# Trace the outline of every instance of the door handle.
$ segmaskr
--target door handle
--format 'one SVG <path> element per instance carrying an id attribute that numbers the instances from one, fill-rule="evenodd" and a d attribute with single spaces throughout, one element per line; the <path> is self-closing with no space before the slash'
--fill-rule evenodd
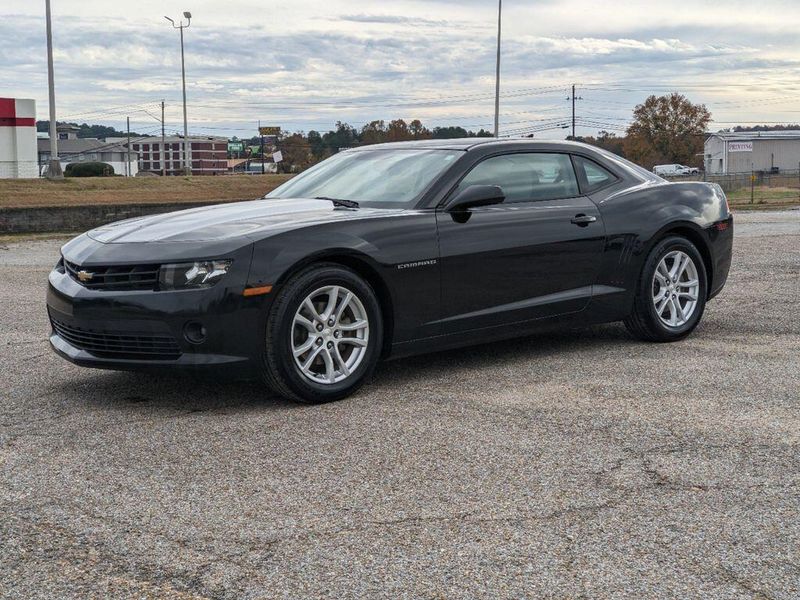
<path id="1" fill-rule="evenodd" d="M 597 221 L 597 218 L 594 216 L 582 214 L 579 214 L 571 219 L 571 223 L 579 226 L 584 227 L 588 226 L 589 224 Z"/>

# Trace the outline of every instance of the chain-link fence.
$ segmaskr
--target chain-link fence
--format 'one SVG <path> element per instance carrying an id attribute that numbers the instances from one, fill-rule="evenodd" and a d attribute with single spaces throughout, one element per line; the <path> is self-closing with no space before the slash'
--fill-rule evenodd
<path id="1" fill-rule="evenodd" d="M 787 206 L 800 204 L 800 170 L 783 170 L 779 172 L 759 171 L 724 174 L 704 174 L 685 176 L 671 176 L 666 178 L 672 181 L 705 181 L 719 184 L 725 192 L 731 204 L 739 205 L 756 204 L 773 204 L 777 206 Z"/>

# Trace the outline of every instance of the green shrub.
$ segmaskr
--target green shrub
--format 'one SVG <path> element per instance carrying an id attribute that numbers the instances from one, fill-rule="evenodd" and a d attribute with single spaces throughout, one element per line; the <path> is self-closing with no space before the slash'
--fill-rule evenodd
<path id="1" fill-rule="evenodd" d="M 83 162 L 79 163 L 72 163 L 68 164 L 64 172 L 65 177 L 91 177 L 114 176 L 114 170 L 111 165 L 103 162 Z"/>

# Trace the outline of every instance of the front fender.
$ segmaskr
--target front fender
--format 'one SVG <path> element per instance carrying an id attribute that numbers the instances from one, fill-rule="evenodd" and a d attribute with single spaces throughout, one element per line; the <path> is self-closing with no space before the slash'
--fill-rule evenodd
<path id="1" fill-rule="evenodd" d="M 383 266 L 375 258 L 381 254 L 374 245 L 359 237 L 343 233 L 327 236 L 323 244 L 307 235 L 301 236 L 286 234 L 259 241 L 254 244 L 253 258 L 249 277 L 248 286 L 255 287 L 266 285 L 281 286 L 297 268 L 335 256 L 352 255 L 372 265 L 378 271 Z"/>
<path id="2" fill-rule="evenodd" d="M 334 260 L 348 264 L 348 257 L 367 266 L 387 292 L 393 312 L 387 316 L 393 323 L 393 341 L 400 342 L 438 334 L 440 315 L 440 282 L 435 217 L 432 211 L 412 211 L 381 220 L 375 219 L 302 228 L 277 234 L 255 241 L 248 287 L 273 286 L 273 295 L 278 294 L 288 278 L 300 268 L 318 261 Z"/>

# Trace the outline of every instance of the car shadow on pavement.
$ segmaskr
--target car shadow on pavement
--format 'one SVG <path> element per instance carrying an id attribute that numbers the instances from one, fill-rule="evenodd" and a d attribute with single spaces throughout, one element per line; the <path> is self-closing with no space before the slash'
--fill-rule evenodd
<path id="1" fill-rule="evenodd" d="M 164 372 L 147 373 L 76 369 L 74 376 L 58 383 L 59 393 L 102 410 L 119 409 L 132 410 L 135 406 L 156 411 L 194 413 L 239 410 L 296 410 L 312 408 L 314 406 L 288 401 L 270 392 L 258 381 L 239 381 L 216 377 L 210 374 L 193 375 Z M 637 344 L 620 325 L 610 324 L 585 329 L 556 331 L 525 337 L 379 363 L 374 379 L 374 384 L 395 386 L 429 377 L 436 378 L 445 372 L 457 378 L 459 371 L 473 372 L 494 363 L 529 361 L 558 352 L 565 353 L 606 344 Z M 359 394 L 369 393 L 370 383 Z"/>
<path id="2" fill-rule="evenodd" d="M 66 396 L 79 399 L 95 408 L 110 409 L 117 408 L 129 410 L 137 406 L 142 408 L 192 413 L 270 408 L 275 409 L 285 409 L 293 406 L 267 390 L 256 381 L 239 381 L 228 379 L 216 379 L 209 375 L 197 376 L 165 372 L 148 373 L 89 370 L 80 369 L 80 375 L 62 383 L 59 388 Z"/>
<path id="3" fill-rule="evenodd" d="M 427 376 L 440 375 L 444 372 L 456 377 L 460 371 L 472 373 L 494 363 L 511 363 L 525 362 L 556 353 L 568 353 L 587 348 L 594 348 L 608 344 L 618 347 L 622 344 L 643 344 L 631 336 L 620 323 L 612 323 L 583 328 L 553 330 L 528 336 L 395 360 L 381 363 L 376 370 L 375 381 L 400 385 L 405 381 L 416 380 Z"/>

